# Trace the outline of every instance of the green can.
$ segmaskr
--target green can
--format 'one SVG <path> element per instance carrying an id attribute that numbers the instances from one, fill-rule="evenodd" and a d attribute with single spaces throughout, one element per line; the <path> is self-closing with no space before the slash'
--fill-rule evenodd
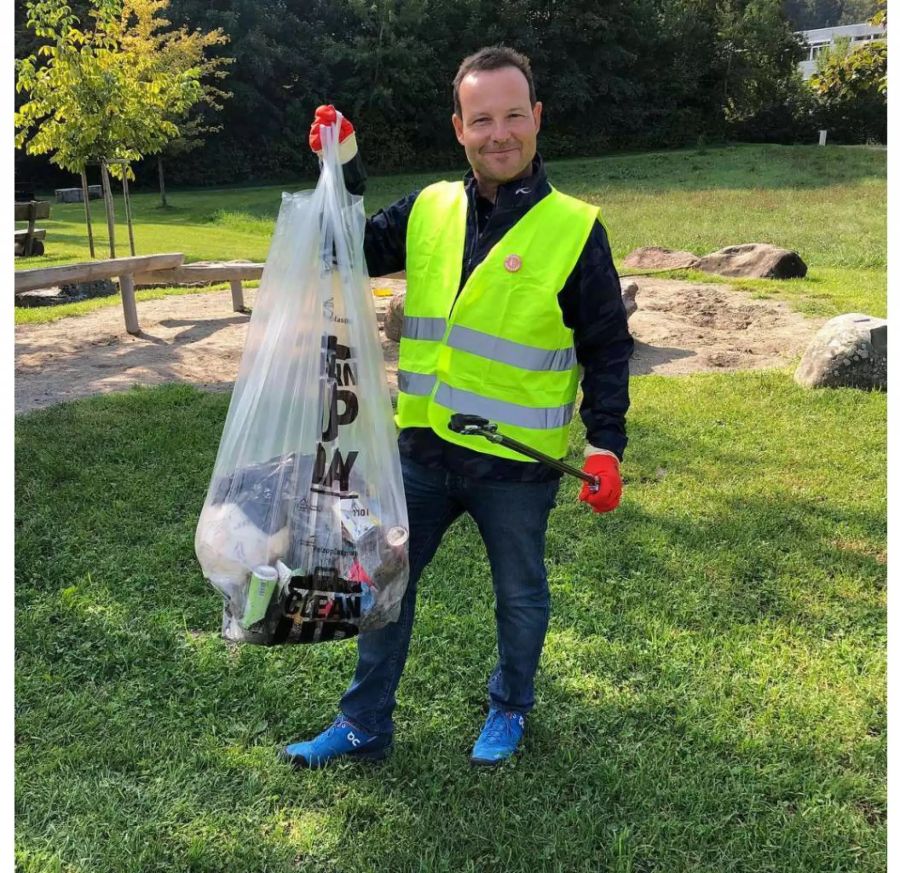
<path id="1" fill-rule="evenodd" d="M 240 623 L 246 629 L 264 618 L 279 578 L 277 568 L 267 565 L 262 565 L 254 568 L 249 583 L 245 608 Z"/>

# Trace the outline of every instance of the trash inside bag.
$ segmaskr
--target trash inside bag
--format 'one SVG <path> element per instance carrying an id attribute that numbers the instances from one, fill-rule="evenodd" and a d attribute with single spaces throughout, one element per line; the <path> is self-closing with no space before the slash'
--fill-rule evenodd
<path id="1" fill-rule="evenodd" d="M 224 597 L 223 636 L 230 640 L 269 645 L 343 639 L 396 621 L 408 580 L 408 523 L 395 430 L 375 314 L 363 257 L 364 210 L 361 198 L 347 194 L 337 156 L 337 124 L 323 130 L 323 164 L 316 190 L 284 195 L 257 297 L 207 496 L 196 529 L 195 550 L 205 577 Z"/>

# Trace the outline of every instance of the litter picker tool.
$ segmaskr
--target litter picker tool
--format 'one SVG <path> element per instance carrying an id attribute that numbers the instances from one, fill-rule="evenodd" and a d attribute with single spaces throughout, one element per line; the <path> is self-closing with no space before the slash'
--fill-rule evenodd
<path id="1" fill-rule="evenodd" d="M 600 481 L 599 477 L 587 473 L 571 465 L 552 457 L 498 432 L 497 425 L 482 417 L 470 414 L 456 413 L 451 416 L 448 426 L 450 430 L 465 436 L 481 436 L 496 444 L 509 448 L 561 472 L 566 473 L 588 483 L 590 492 L 595 492 L 599 489 Z"/>

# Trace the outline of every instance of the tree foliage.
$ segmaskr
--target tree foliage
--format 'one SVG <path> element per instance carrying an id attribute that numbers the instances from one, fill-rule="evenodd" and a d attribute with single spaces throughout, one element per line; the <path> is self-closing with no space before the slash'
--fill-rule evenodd
<path id="1" fill-rule="evenodd" d="M 812 107 L 797 66 L 805 52 L 804 44 L 791 30 L 780 0 L 732 0 L 720 6 L 720 43 L 728 54 L 728 91 L 725 101 L 725 117 L 729 127 L 741 139 L 785 141 L 794 133 L 803 133 Z"/>
<path id="2" fill-rule="evenodd" d="M 857 48 L 846 45 L 825 53 L 819 60 L 816 71 L 810 79 L 810 85 L 818 100 L 820 126 L 851 142 L 886 141 L 887 129 L 887 44 L 885 40 L 872 40 Z M 881 0 L 872 19 L 873 24 L 887 24 L 887 11 L 886 0 Z"/>
<path id="3" fill-rule="evenodd" d="M 787 16 L 795 30 L 805 30 L 861 23 L 872 17 L 877 5 L 877 0 L 784 0 L 783 7 Z"/>
<path id="4" fill-rule="evenodd" d="M 728 137 L 752 140 L 812 141 L 814 95 L 795 74 L 800 47 L 780 0 L 514 0 L 196 0 L 171 0 L 166 17 L 191 32 L 223 32 L 229 35 L 228 100 L 217 99 L 220 134 L 166 164 L 169 181 L 208 185 L 315 173 L 315 162 L 306 145 L 310 119 L 317 104 L 333 102 L 355 122 L 364 159 L 373 171 L 423 170 L 460 164 L 462 159 L 450 125 L 452 78 L 462 57 L 486 45 L 504 42 L 531 57 L 538 95 L 545 106 L 540 148 L 550 157 L 595 153 L 607 149 L 675 146 Z M 210 44 L 205 56 L 216 59 L 225 49 Z M 209 107 L 201 107 L 201 118 L 209 120 Z"/>
<path id="5" fill-rule="evenodd" d="M 221 131 L 221 123 L 216 123 L 214 114 L 220 112 L 225 101 L 233 95 L 222 88 L 222 81 L 227 75 L 226 67 L 233 62 L 233 58 L 211 53 L 214 47 L 226 44 L 230 39 L 220 27 L 207 32 L 197 29 L 192 31 L 183 25 L 173 29 L 170 21 L 164 16 L 170 5 L 170 0 L 128 0 L 132 16 L 123 44 L 126 49 L 153 57 L 156 67 L 171 74 L 185 73 L 195 70 L 199 71 L 200 95 L 198 100 L 182 110 L 173 109 L 166 117 L 178 127 L 178 134 L 165 144 L 164 153 L 170 156 L 184 154 L 202 146 L 206 135 Z"/>
<path id="6" fill-rule="evenodd" d="M 180 133 L 176 122 L 204 97 L 202 56 L 205 45 L 221 41 L 223 34 L 192 35 L 184 31 L 161 32 L 168 22 L 157 17 L 169 0 L 90 0 L 91 25 L 85 28 L 65 0 L 33 0 L 27 4 L 27 25 L 41 42 L 35 52 L 17 61 L 16 91 L 28 95 L 15 114 L 16 145 L 31 154 L 49 154 L 51 162 L 71 172 L 81 172 L 89 162 L 102 159 L 124 161 L 126 165 L 157 152 Z M 114 164 L 111 172 L 123 172 Z"/>

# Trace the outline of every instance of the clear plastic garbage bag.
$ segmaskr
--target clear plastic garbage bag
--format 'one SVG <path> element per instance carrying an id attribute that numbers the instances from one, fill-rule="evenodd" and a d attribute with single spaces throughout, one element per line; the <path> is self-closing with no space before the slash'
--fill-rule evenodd
<path id="1" fill-rule="evenodd" d="M 408 521 L 393 419 L 374 307 L 363 256 L 364 212 L 362 198 L 347 194 L 337 156 L 338 124 L 322 130 L 324 160 L 316 190 L 284 195 L 255 306 L 209 489 L 196 529 L 195 550 L 205 577 L 224 595 L 223 635 L 226 639 L 262 644 L 307 643 L 346 638 L 397 620 L 408 579 Z"/>

